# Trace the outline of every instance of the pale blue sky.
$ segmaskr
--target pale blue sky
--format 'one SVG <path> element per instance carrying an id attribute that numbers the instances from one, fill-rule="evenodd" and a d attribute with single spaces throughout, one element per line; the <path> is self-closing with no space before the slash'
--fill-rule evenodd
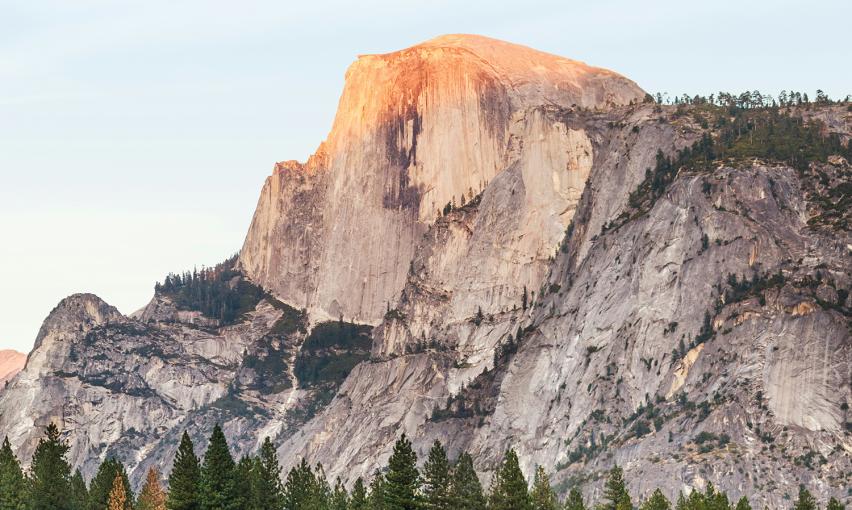
<path id="1" fill-rule="evenodd" d="M 261 185 L 276 160 L 305 159 L 325 136 L 331 124 L 346 68 L 358 53 L 390 52 L 445 33 L 478 33 L 523 44 L 618 71 L 649 91 L 704 93 L 751 88 L 775 94 L 784 87 L 811 92 L 820 87 L 835 97 L 852 93 L 849 22 L 852 12 L 849 0 L 794 2 L 777 1 L 639 2 L 628 0 L 526 2 L 471 1 L 243 2 L 194 1 L 0 0 L 0 265 L 3 275 L 0 296 L 0 346 L 29 351 L 43 318 L 61 298 L 73 292 L 92 291 L 127 314 L 146 304 L 155 282 L 166 273 L 220 261 L 240 249 Z"/>

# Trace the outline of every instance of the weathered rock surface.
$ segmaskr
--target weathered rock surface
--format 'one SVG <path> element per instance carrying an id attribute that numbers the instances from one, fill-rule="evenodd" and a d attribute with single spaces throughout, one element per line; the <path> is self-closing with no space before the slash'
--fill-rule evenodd
<path id="1" fill-rule="evenodd" d="M 733 496 L 752 495 L 752 505 L 778 507 L 805 482 L 819 495 L 849 501 L 852 443 L 850 416 L 852 244 L 848 211 L 828 213 L 827 190 L 847 190 L 852 174 L 848 161 L 834 156 L 806 171 L 757 160 L 719 163 L 711 172 L 679 172 L 664 194 L 640 211 L 629 200 L 658 157 L 690 145 L 706 131 L 688 109 L 642 104 L 644 93 L 632 82 L 614 73 L 518 46 L 473 36 L 445 36 L 393 54 L 363 56 L 351 67 L 330 136 L 306 163 L 280 162 L 264 186 L 238 264 L 243 276 L 267 292 L 233 324 L 223 324 L 159 291 L 147 307 L 129 319 L 91 294 L 67 297 L 47 318 L 24 370 L 0 396 L 0 427 L 28 458 L 42 426 L 56 420 L 72 444 L 71 461 L 89 476 L 106 455 L 118 455 L 138 481 L 151 463 L 168 470 L 180 433 L 187 429 L 200 447 L 215 422 L 221 422 L 237 454 L 254 452 L 265 435 L 274 438 L 285 468 L 306 456 L 347 481 L 369 475 L 389 457 L 394 439 L 404 430 L 422 456 L 436 438 L 445 443 L 452 455 L 471 450 L 485 482 L 507 446 L 516 447 L 528 476 L 537 462 L 548 468 L 561 489 L 583 482 L 588 495 L 596 496 L 603 471 L 618 461 L 639 496 L 660 485 L 671 495 L 712 482 Z M 844 104 L 794 112 L 847 140 L 852 116 Z"/>
<path id="2" fill-rule="evenodd" d="M 64 299 L 45 320 L 25 368 L 3 393 L 0 426 L 14 444 L 21 445 L 23 458 L 29 457 L 37 442 L 39 429 L 53 421 L 64 430 L 74 432 L 70 457 L 89 476 L 107 454 L 119 452 L 131 456 L 127 461 L 132 465 L 145 456 L 149 443 L 158 435 L 179 425 L 190 412 L 210 403 L 224 395 L 228 383 L 233 377 L 244 348 L 253 340 L 252 331 L 259 326 L 266 328 L 264 309 L 259 307 L 258 318 L 214 335 L 182 323 L 155 325 L 126 318 L 94 295 L 80 294 Z"/>
<path id="3" fill-rule="evenodd" d="M 450 452 L 473 451 L 486 477 L 508 446 L 519 448 L 527 474 L 539 463 L 559 467 L 554 478 L 564 487 L 586 480 L 594 487 L 613 460 L 624 466 L 640 495 L 662 485 L 672 491 L 700 487 L 709 479 L 735 494 L 759 495 L 765 504 L 778 505 L 804 481 L 824 494 L 843 496 L 848 481 L 850 442 L 848 415 L 850 350 L 848 296 L 842 305 L 830 290 L 849 288 L 849 230 L 822 232 L 807 224 L 817 214 L 804 181 L 791 167 L 756 164 L 719 169 L 712 175 L 683 175 L 649 213 L 611 230 L 659 149 L 671 152 L 696 140 L 698 127 L 655 113 L 650 105 L 596 113 L 575 113 L 564 121 L 570 127 L 582 126 L 595 145 L 591 176 L 570 233 L 529 309 L 523 310 L 519 293 L 512 308 L 490 309 L 487 300 L 445 285 L 464 280 L 456 273 L 471 270 L 462 263 L 447 263 L 454 252 L 468 250 L 490 195 L 504 193 L 498 219 L 514 215 L 512 169 L 493 179 L 480 200 L 438 220 L 426 234 L 424 248 L 419 249 L 398 305 L 376 330 L 372 368 L 361 378 L 384 383 L 339 395 L 322 415 L 302 430 L 309 436 L 292 438 L 280 449 L 285 459 L 304 455 L 323 459 L 329 471 L 368 475 L 374 464 L 364 461 L 364 448 L 389 456 L 388 439 L 401 429 L 413 437 L 422 456 L 435 438 L 449 444 Z M 786 283 L 734 303 L 721 301 L 733 274 L 741 281 L 782 274 Z M 517 353 L 495 370 L 492 359 L 495 345 L 511 336 L 524 339 Z M 672 352 L 700 336 L 705 314 L 711 314 L 713 334 L 674 361 Z M 701 452 L 701 432 L 724 438 L 724 446 Z M 471 301 L 466 313 L 453 314 L 452 301 L 461 296 Z M 449 412 L 434 413 L 450 397 L 456 398 Z M 834 169 L 848 183 L 848 163 Z M 366 408 L 383 410 L 375 414 L 354 412 Z M 475 302 L 486 312 L 477 318 Z M 347 441 L 358 435 L 358 449 Z"/>

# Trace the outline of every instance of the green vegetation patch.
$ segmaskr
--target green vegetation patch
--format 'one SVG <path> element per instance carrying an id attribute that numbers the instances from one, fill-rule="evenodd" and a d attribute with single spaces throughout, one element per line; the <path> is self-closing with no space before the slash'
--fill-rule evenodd
<path id="1" fill-rule="evenodd" d="M 245 314 L 254 310 L 257 304 L 268 295 L 263 289 L 246 280 L 236 268 L 237 254 L 212 268 L 204 268 L 200 271 L 195 270 L 181 274 L 168 274 L 162 284 L 158 282 L 155 286 L 155 291 L 172 299 L 178 309 L 198 311 L 211 318 L 218 319 L 221 325 L 234 324 Z"/>
<path id="2" fill-rule="evenodd" d="M 644 214 L 649 210 L 682 170 L 702 172 L 712 171 L 721 162 L 734 163 L 755 158 L 786 163 L 802 173 L 808 170 L 810 163 L 826 163 L 830 155 L 839 155 L 852 160 L 852 144 L 844 144 L 836 134 L 822 135 L 822 123 L 815 121 L 805 122 L 801 117 L 791 115 L 780 106 L 736 107 L 706 106 L 715 117 L 714 127 L 704 132 L 699 140 L 692 145 L 679 151 L 672 157 L 658 151 L 654 168 L 648 168 L 644 179 L 629 198 L 630 209 L 624 212 L 613 222 L 604 226 L 603 232 L 616 228 Z M 833 191 L 837 197 L 844 197 L 843 188 Z M 833 200 L 832 207 L 838 207 Z"/>
<path id="3" fill-rule="evenodd" d="M 306 332 L 306 313 L 289 306 L 276 300 L 274 306 L 282 311 L 282 315 L 275 323 L 269 332 L 270 335 L 281 336 L 288 336 L 297 332 Z"/>
<path id="4" fill-rule="evenodd" d="M 340 321 L 330 321 L 317 324 L 305 341 L 296 359 L 295 372 L 301 387 L 308 388 L 330 383 L 336 386 L 342 382 L 356 365 L 369 357 L 372 342 L 371 335 L 372 327 Z"/>

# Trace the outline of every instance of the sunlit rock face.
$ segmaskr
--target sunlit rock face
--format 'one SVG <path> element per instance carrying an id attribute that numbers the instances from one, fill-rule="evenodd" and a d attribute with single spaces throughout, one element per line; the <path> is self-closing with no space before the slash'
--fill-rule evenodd
<path id="1" fill-rule="evenodd" d="M 609 71 L 509 43 L 472 35 L 449 35 L 395 53 L 361 56 L 347 71 L 346 82 L 330 135 L 306 165 L 290 162 L 279 164 L 265 186 L 239 261 L 249 276 L 284 300 L 321 317 L 345 317 L 376 324 L 399 297 L 419 240 L 449 202 L 459 206 L 481 192 L 502 172 L 515 168 L 517 181 L 504 183 L 517 188 L 518 212 L 484 243 L 498 243 L 514 252 L 509 260 L 495 260 L 494 250 L 463 252 L 469 265 L 492 270 L 488 282 L 466 282 L 487 298 L 485 308 L 498 310 L 544 275 L 543 261 L 552 254 L 569 220 L 589 173 L 592 146 L 582 130 L 569 130 L 546 113 L 549 107 L 603 108 L 640 101 L 645 94 L 632 81 Z M 459 302 L 464 314 L 471 307 Z"/>
<path id="2" fill-rule="evenodd" d="M 0 350 L 0 390 L 1 392 L 6 382 L 15 376 L 24 366 L 26 359 L 26 355 L 17 351 L 6 349 L 8 350 Z"/>

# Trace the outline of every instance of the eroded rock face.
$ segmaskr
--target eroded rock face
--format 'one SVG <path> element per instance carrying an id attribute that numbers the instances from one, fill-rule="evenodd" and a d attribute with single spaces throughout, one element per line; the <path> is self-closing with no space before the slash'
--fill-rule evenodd
<path id="1" fill-rule="evenodd" d="M 254 308 L 225 326 L 158 290 L 150 304 L 131 319 L 90 294 L 66 298 L 47 318 L 24 370 L 0 396 L 0 425 L 27 460 L 43 425 L 56 420 L 71 443 L 71 462 L 89 476 L 106 455 L 118 455 L 138 482 L 150 464 L 168 471 L 181 432 L 188 429 L 200 451 L 214 423 L 221 423 L 237 456 L 255 451 L 266 435 L 276 441 L 285 470 L 305 456 L 349 483 L 385 464 L 397 435 L 406 431 L 422 459 L 435 438 L 445 443 L 452 458 L 464 449 L 473 452 L 484 483 L 507 447 L 516 447 L 528 476 L 538 462 L 548 468 L 561 490 L 584 481 L 587 496 L 597 497 L 603 472 L 616 462 L 624 467 L 634 495 L 662 486 L 670 497 L 712 481 L 735 497 L 748 493 L 753 505 L 777 507 L 804 482 L 822 497 L 848 498 L 852 345 L 849 333 L 852 246 L 848 211 L 827 211 L 826 190 L 849 186 L 850 164 L 838 155 L 806 170 L 754 160 L 726 163 L 702 173 L 682 172 L 647 209 L 637 210 L 630 199 L 661 152 L 670 155 L 700 139 L 704 130 L 688 109 L 641 104 L 644 93 L 630 81 L 611 72 L 525 48 L 474 36 L 445 36 L 393 54 L 364 56 L 351 66 L 337 116 L 328 139 L 306 163 L 280 162 L 265 184 L 238 263 L 243 279 L 266 289 Z M 802 111 L 805 118 L 823 121 L 830 133 L 847 136 L 850 112 L 842 105 Z"/>

